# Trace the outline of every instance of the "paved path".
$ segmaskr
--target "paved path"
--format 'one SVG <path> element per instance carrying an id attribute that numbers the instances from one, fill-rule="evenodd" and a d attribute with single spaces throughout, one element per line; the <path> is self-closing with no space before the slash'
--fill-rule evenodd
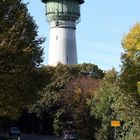
<path id="1" fill-rule="evenodd" d="M 58 137 L 51 136 L 41 135 L 21 135 L 21 138 L 16 139 L 18 138 L 9 138 L 9 140 L 62 140 L 62 138 Z M 7 140 L 6 136 L 0 136 L 0 140 Z"/>
<path id="2" fill-rule="evenodd" d="M 22 137 L 21 135 L 21 140 L 63 140 L 59 137 L 48 136 L 40 135 L 23 135 Z"/>

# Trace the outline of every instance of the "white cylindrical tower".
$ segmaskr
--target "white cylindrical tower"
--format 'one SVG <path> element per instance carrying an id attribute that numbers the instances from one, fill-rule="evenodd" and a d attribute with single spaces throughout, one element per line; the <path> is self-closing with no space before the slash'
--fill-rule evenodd
<path id="1" fill-rule="evenodd" d="M 50 25 L 50 34 L 49 45 L 48 64 L 54 66 L 55 66 L 59 63 L 66 64 L 76 64 L 78 63 L 77 58 L 76 36 L 75 33 L 76 25 L 78 22 L 80 15 L 80 4 L 84 3 L 84 0 L 42 0 L 45 4 L 46 2 L 46 13 L 48 21 Z"/>

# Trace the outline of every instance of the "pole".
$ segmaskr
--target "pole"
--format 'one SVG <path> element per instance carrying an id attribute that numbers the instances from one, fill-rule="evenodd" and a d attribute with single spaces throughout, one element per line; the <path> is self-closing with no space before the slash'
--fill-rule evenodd
<path id="1" fill-rule="evenodd" d="M 19 135 L 17 140 L 20 140 L 20 136 Z"/>
<path id="2" fill-rule="evenodd" d="M 117 136 L 116 127 L 114 127 L 114 140 L 117 140 Z"/>

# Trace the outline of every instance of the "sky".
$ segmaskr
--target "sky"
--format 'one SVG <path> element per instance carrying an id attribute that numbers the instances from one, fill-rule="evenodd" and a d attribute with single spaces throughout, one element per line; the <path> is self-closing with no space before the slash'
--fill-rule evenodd
<path id="1" fill-rule="evenodd" d="M 100 69 L 105 70 L 109 70 L 113 68 L 114 68 L 118 71 L 120 71 L 121 59 L 121 54 L 124 51 L 122 47 L 121 42 L 123 38 L 134 25 L 135 24 L 140 21 L 140 0 L 85 0 L 85 3 L 81 5 L 81 13 L 80 22 L 77 26 L 76 33 L 77 46 L 78 58 L 78 63 L 91 63 L 97 65 Z M 34 19 L 38 27 L 39 35 L 40 36 L 46 37 L 46 41 L 45 42 L 42 46 L 44 47 L 44 65 L 47 65 L 48 58 L 49 36 L 49 25 L 47 22 L 47 18 L 45 15 L 45 4 L 40 1 L 42 0 L 23 0 L 24 4 L 25 3 L 29 2 L 28 6 L 29 12 Z"/>

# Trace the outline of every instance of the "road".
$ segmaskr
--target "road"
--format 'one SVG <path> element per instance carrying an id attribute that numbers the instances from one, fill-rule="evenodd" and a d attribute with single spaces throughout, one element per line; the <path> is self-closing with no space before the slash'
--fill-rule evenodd
<path id="1" fill-rule="evenodd" d="M 58 137 L 49 136 L 39 135 L 22 135 L 21 138 L 21 140 L 62 140 L 62 138 Z"/>
<path id="2" fill-rule="evenodd" d="M 8 140 L 62 140 L 62 138 L 58 137 L 51 136 L 41 135 L 21 135 L 21 137 L 20 138 L 16 138 L 12 137 L 14 138 L 10 137 L 9 136 Z M 0 136 L 0 140 L 7 140 L 6 136 L 7 137 L 6 135 L 2 135 L 4 136 Z"/>

